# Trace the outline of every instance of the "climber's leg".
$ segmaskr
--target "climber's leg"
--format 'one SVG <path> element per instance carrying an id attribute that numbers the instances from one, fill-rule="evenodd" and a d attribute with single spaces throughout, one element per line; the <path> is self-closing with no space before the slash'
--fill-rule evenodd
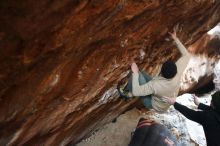
<path id="1" fill-rule="evenodd" d="M 118 85 L 118 90 L 121 97 L 125 99 L 131 99 L 133 97 L 132 92 L 132 77 L 131 75 L 128 81 L 127 85 L 123 86 L 124 85 Z M 142 85 L 148 82 L 152 79 L 152 77 L 143 71 L 139 72 L 139 84 Z M 151 107 L 150 104 L 151 106 L 150 102 L 151 104 L 151 95 L 147 95 L 149 96 L 142 96 L 140 97 L 146 107 Z"/>

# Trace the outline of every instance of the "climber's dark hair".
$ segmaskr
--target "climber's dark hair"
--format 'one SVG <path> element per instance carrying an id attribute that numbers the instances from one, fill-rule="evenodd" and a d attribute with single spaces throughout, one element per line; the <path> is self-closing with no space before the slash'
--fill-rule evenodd
<path id="1" fill-rule="evenodd" d="M 170 60 L 169 60 L 165 62 L 164 62 L 161 69 L 161 74 L 164 78 L 169 79 L 173 78 L 176 74 L 177 72 L 177 67 L 175 63 L 176 62 L 174 62 Z"/>

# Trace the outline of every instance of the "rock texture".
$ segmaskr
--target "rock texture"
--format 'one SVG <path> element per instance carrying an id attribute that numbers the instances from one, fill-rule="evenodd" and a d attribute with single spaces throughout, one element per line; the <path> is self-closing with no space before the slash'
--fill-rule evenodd
<path id="1" fill-rule="evenodd" d="M 112 120 L 135 103 L 135 101 L 125 102 L 118 98 L 115 87 L 118 81 L 125 77 L 128 73 L 130 63 L 134 60 L 138 63 L 140 67 L 146 70 L 153 75 L 156 71 L 158 65 L 168 58 L 177 59 L 178 55 L 178 51 L 173 46 L 167 32 L 172 30 L 175 25 L 179 24 L 180 29 L 178 35 L 187 47 L 191 44 L 212 27 L 220 21 L 220 1 L 212 0 L 184 0 L 180 1 L 172 0 L 157 0 L 153 1 L 149 0 L 64 0 L 60 1 L 42 0 L 35 1 L 31 0 L 15 1 L 1 0 L 0 5 L 0 123 L 0 145 L 69 145 L 74 144 L 101 125 Z"/>
<path id="2" fill-rule="evenodd" d="M 219 59 L 219 55 L 220 39 L 219 32 L 217 31 L 213 34 L 206 34 L 201 37 L 201 38 L 191 45 L 189 47 L 189 51 L 195 54 L 190 61 L 190 62 L 187 69 L 186 69 L 184 78 L 182 81 L 182 89 L 180 92 L 180 94 L 187 92 L 193 93 L 200 94 L 208 93 L 209 92 L 215 88 L 215 83 L 214 85 L 213 79 L 216 75 L 213 71 L 216 66 Z"/>

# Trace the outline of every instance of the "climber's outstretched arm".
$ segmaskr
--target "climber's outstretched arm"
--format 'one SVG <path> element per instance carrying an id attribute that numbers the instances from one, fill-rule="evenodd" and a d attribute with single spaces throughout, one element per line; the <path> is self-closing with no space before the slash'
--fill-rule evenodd
<path id="1" fill-rule="evenodd" d="M 186 48 L 179 39 L 176 34 L 177 30 L 177 27 L 175 27 L 173 31 L 173 33 L 170 33 L 169 31 L 169 33 L 175 42 L 176 45 L 180 52 L 181 52 L 182 56 L 189 55 L 189 53 Z"/>

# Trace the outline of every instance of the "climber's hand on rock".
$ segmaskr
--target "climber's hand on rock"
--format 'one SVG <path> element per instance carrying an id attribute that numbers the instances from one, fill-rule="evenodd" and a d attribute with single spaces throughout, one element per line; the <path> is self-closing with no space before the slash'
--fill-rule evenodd
<path id="1" fill-rule="evenodd" d="M 136 63 L 133 62 L 131 66 L 131 69 L 134 74 L 138 74 L 139 73 L 139 69 Z"/>
<path id="2" fill-rule="evenodd" d="M 178 26 L 179 25 L 175 26 L 172 33 L 170 32 L 168 32 L 171 36 L 173 39 L 177 38 L 177 34 Z"/>

